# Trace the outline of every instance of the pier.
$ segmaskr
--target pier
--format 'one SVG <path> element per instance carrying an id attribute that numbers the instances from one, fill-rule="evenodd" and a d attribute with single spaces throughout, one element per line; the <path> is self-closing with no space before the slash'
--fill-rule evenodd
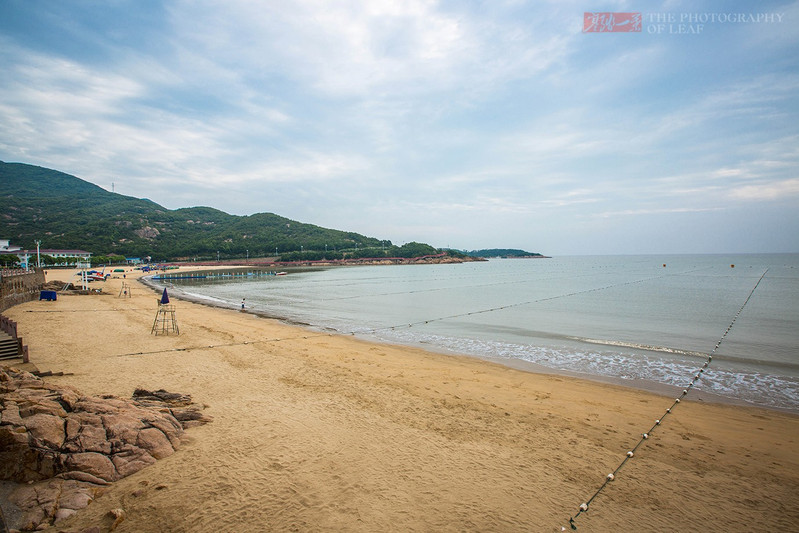
<path id="1" fill-rule="evenodd" d="M 216 270 L 214 271 L 201 271 L 181 273 L 166 273 L 153 276 L 151 279 L 160 281 L 173 280 L 190 280 L 211 279 L 234 278 L 245 278 L 271 276 L 275 276 L 285 274 L 273 271 L 259 270 L 232 270 L 228 271 Z"/>

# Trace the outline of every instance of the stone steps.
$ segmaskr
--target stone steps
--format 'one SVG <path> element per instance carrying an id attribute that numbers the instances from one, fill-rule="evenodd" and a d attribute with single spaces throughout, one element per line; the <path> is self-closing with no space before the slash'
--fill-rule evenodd
<path id="1" fill-rule="evenodd" d="M 22 357 L 20 350 L 20 344 L 18 340 L 3 332 L 0 332 L 0 360 L 9 359 L 13 359 Z"/>

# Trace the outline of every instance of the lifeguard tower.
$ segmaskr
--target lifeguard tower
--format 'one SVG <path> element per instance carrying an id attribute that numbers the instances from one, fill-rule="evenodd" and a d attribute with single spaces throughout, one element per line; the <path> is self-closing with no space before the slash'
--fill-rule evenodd
<path id="1" fill-rule="evenodd" d="M 118 298 L 130 298 L 132 297 L 132 293 L 130 285 L 123 281 Z"/>
<path id="2" fill-rule="evenodd" d="M 174 305 L 170 304 L 168 294 L 165 287 L 161 298 L 158 301 L 158 310 L 151 330 L 151 334 L 160 335 L 167 335 L 172 334 L 179 335 L 179 330 L 176 318 Z"/>

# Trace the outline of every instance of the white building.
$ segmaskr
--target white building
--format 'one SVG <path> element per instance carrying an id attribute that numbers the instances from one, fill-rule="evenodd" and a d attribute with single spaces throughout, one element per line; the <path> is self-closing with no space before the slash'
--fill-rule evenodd
<path id="1" fill-rule="evenodd" d="M 20 247 L 10 245 L 10 240 L 8 240 L 0 239 L 0 252 L 12 252 L 19 251 Z"/>
<path id="2" fill-rule="evenodd" d="M 14 255 L 19 258 L 21 268 L 27 269 L 38 266 L 37 255 L 37 250 L 22 250 L 18 247 L 10 246 L 10 241 L 6 240 L 0 240 L 0 254 L 7 255 Z M 45 249 L 38 249 L 39 256 L 49 255 L 57 260 L 56 264 L 65 263 L 67 259 L 75 258 L 78 261 L 90 262 L 91 253 L 83 250 L 67 250 Z"/>

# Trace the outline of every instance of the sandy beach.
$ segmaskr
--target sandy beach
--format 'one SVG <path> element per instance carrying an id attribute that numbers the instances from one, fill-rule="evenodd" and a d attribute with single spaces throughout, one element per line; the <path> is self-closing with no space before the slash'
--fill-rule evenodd
<path id="1" fill-rule="evenodd" d="M 187 431 L 187 441 L 177 453 L 113 485 L 105 495 L 53 531 L 77 531 L 108 523 L 108 511 L 120 507 L 127 513 L 117 532 L 408 531 L 560 531 L 667 407 L 674 398 L 607 384 L 522 371 L 480 360 L 323 334 L 250 314 L 173 300 L 181 335 L 151 335 L 159 295 L 129 274 L 91 285 L 103 287 L 102 295 L 59 295 L 57 302 L 35 301 L 13 307 L 4 313 L 18 322 L 33 363 L 41 370 L 67 373 L 45 379 L 77 388 L 86 394 L 129 397 L 136 386 L 190 394 L 215 421 Z M 575 523 L 580 531 L 799 531 L 799 416 L 755 408 L 692 401 L 689 394 Z M 68 271 L 51 271 L 48 280 L 76 280 Z M 123 280 L 132 286 L 132 297 L 119 297 Z"/>

